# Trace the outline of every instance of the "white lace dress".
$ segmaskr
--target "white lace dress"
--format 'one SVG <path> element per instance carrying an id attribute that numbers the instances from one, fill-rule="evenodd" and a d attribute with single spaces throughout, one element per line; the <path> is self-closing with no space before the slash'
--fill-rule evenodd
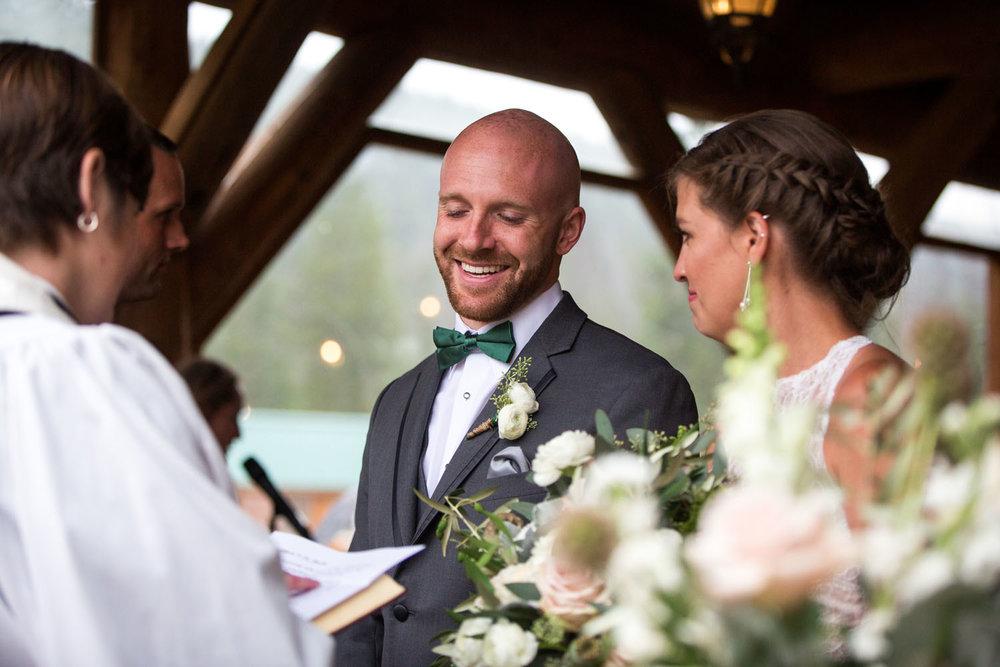
<path id="1" fill-rule="evenodd" d="M 810 446 L 810 457 L 812 465 L 818 470 L 828 474 L 823 451 L 823 443 L 829 424 L 829 415 L 835 391 L 851 361 L 857 352 L 871 343 L 868 338 L 859 335 L 838 342 L 831 348 L 826 357 L 811 367 L 791 376 L 779 379 L 776 385 L 775 400 L 779 410 L 795 405 L 809 402 L 819 407 L 820 413 Z M 814 598 L 823 606 L 824 621 L 834 626 L 853 627 L 859 622 L 867 606 L 858 579 L 859 572 L 857 568 L 852 568 L 839 574 L 818 591 Z M 842 647 L 836 641 L 827 649 L 834 655 L 841 654 Z M 843 520 L 846 530 L 846 516 Z"/>
<path id="2" fill-rule="evenodd" d="M 830 349 L 825 358 L 808 368 L 794 375 L 778 379 L 775 389 L 775 401 L 780 411 L 790 406 L 810 403 L 819 407 L 820 414 L 810 447 L 810 458 L 815 468 L 823 472 L 827 472 L 823 451 L 823 443 L 829 423 L 829 414 L 835 391 L 846 369 L 858 351 L 872 342 L 864 336 L 859 335 L 838 342 Z"/>

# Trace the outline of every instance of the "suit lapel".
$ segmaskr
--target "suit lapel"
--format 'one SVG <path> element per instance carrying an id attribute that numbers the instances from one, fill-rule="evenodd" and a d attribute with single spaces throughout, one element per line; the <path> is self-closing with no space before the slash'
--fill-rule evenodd
<path id="1" fill-rule="evenodd" d="M 420 365 L 409 400 L 400 415 L 400 425 L 397 436 L 393 490 L 394 498 L 388 509 L 393 512 L 394 542 L 397 546 L 410 544 L 418 514 L 418 503 L 422 506 L 413 489 L 421 486 L 421 464 L 431 411 L 443 373 L 437 366 L 436 359 L 432 356 Z"/>
<path id="2" fill-rule="evenodd" d="M 544 390 L 556 376 L 550 357 L 570 349 L 587 315 L 578 308 L 569 294 L 565 292 L 564 297 L 523 349 L 519 357 L 530 357 L 532 360 L 527 379 L 535 394 L 540 406 L 537 418 L 544 419 Z M 434 499 L 438 501 L 461 486 L 468 476 L 492 449 L 499 439 L 498 429 L 494 428 L 462 443 L 448 464 L 434 494 Z M 418 510 L 414 541 L 426 529 L 436 512 L 424 503 Z M 468 426 L 469 430 L 495 415 L 496 409 L 491 399 L 473 423 Z M 424 433 L 427 425 L 425 420 Z"/>

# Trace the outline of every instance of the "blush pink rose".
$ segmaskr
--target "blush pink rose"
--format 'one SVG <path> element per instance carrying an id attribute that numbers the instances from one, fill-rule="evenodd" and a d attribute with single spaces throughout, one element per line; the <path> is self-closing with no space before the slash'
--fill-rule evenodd
<path id="1" fill-rule="evenodd" d="M 751 602 L 788 609 L 805 600 L 817 586 L 854 563 L 856 556 L 855 549 L 845 524 L 837 518 L 838 504 L 826 493 L 818 491 L 798 496 L 785 489 L 747 486 L 733 488 L 719 494 L 707 504 L 700 519 L 698 532 L 689 540 L 686 556 L 697 575 L 702 588 L 710 597 L 723 604 Z"/>
<path id="2" fill-rule="evenodd" d="M 597 615 L 598 611 L 594 604 L 610 604 L 610 598 L 603 581 L 590 571 L 572 565 L 554 556 L 547 559 L 543 565 L 537 585 L 541 598 L 540 606 L 547 613 L 559 619 L 572 631 L 579 631 L 584 623 Z"/>

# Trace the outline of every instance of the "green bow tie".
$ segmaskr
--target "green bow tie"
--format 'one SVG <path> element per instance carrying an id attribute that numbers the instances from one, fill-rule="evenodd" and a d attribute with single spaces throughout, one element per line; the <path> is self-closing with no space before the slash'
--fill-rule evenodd
<path id="1" fill-rule="evenodd" d="M 509 362 L 513 355 L 515 348 L 511 321 L 507 321 L 482 334 L 460 333 L 454 330 L 437 326 L 433 332 L 433 339 L 437 349 L 436 354 L 439 368 L 443 370 L 461 361 L 477 347 L 488 356 L 503 362 Z"/>

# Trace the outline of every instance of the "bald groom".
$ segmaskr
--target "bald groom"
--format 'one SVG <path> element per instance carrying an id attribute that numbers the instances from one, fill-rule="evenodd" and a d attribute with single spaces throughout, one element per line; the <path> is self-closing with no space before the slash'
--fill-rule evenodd
<path id="1" fill-rule="evenodd" d="M 468 356 L 432 355 L 384 389 L 373 408 L 360 477 L 353 550 L 422 544 L 428 547 L 390 573 L 408 589 L 399 600 L 337 634 L 337 665 L 429 665 L 433 660 L 431 637 L 453 625 L 446 613 L 474 591 L 452 549 L 443 557 L 435 533 L 438 514 L 415 498 L 415 488 L 438 500 L 460 487 L 470 494 L 492 486 L 498 489 L 485 503 L 491 508 L 514 497 L 533 503 L 544 498 L 544 489 L 526 480 L 537 446 L 569 429 L 593 430 L 595 410 L 604 409 L 618 429 L 643 425 L 671 432 L 698 419 L 694 399 L 686 380 L 667 361 L 616 332 L 590 321 L 558 281 L 561 260 L 578 242 L 587 217 L 579 204 L 580 168 L 574 149 L 557 128 L 531 112 L 513 109 L 490 114 L 469 126 L 453 141 L 442 162 L 434 254 L 455 316 L 456 340 L 472 333 L 500 343 L 488 346 L 491 357 L 472 344 Z M 502 439 L 495 428 L 467 438 L 468 431 L 496 413 L 490 398 L 504 374 L 520 356 L 531 360 L 527 381 L 538 398 L 537 426 L 515 440 Z"/>

